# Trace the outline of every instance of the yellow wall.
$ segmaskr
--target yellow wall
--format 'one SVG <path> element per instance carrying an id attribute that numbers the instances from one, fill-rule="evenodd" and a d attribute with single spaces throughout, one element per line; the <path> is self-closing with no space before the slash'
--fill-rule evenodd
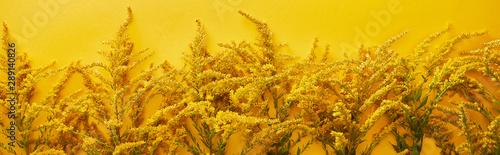
<path id="1" fill-rule="evenodd" d="M 209 49 L 213 52 L 219 52 L 222 48 L 216 47 L 216 43 L 226 43 L 230 41 L 253 40 L 257 35 L 254 24 L 237 13 L 238 8 L 268 22 L 274 33 L 277 42 L 285 42 L 289 44 L 286 50 L 303 58 L 308 54 L 315 36 L 319 38 L 321 45 L 330 44 L 334 59 L 340 59 L 345 51 L 349 55 L 353 55 L 355 49 L 362 41 L 366 45 L 377 45 L 407 29 L 411 32 L 392 47 L 401 53 L 410 53 L 417 44 L 430 34 L 441 30 L 451 23 L 453 27 L 451 32 L 445 35 L 444 39 L 448 39 L 462 32 L 489 30 L 487 35 L 465 41 L 456 47 L 459 51 L 477 48 L 481 43 L 500 38 L 500 16 L 498 16 L 498 8 L 500 1 L 486 0 L 480 2 L 447 0 L 438 1 L 432 0 L 379 0 L 375 1 L 363 0 L 328 0 L 311 2 L 307 1 L 227 0 L 150 0 L 146 1 L 114 0 L 0 0 L 0 21 L 7 23 L 20 51 L 27 52 L 34 66 L 42 66 L 55 59 L 57 67 L 65 66 L 74 61 L 81 60 L 85 64 L 102 59 L 95 51 L 105 48 L 100 43 L 111 38 L 126 16 L 126 7 L 131 6 L 134 13 L 134 20 L 128 32 L 137 49 L 149 47 L 156 52 L 150 61 L 157 62 L 166 59 L 177 67 L 182 67 L 181 52 L 188 52 L 188 45 L 194 36 L 196 27 L 195 20 L 199 19 L 204 23 L 208 36 Z M 386 154 L 393 151 L 389 144 L 383 143 L 375 150 L 376 154 Z M 434 146 L 429 143 L 426 154 L 437 154 L 438 150 L 432 151 Z M 41 88 L 51 85 L 47 84 L 40 84 Z M 318 151 L 310 150 L 311 155 Z"/>

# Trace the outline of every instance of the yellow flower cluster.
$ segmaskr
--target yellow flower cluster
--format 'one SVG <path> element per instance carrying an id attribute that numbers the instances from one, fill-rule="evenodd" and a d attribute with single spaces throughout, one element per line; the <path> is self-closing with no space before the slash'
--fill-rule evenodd
<path id="1" fill-rule="evenodd" d="M 27 154 L 73 154 L 82 151 L 88 154 L 175 154 L 181 150 L 196 154 L 226 154 L 226 147 L 234 135 L 242 136 L 243 147 L 240 153 L 245 154 L 253 151 L 263 154 L 289 154 L 293 152 L 301 153 L 311 145 L 320 145 L 327 154 L 371 154 L 375 147 L 390 134 L 395 135 L 397 143 L 393 147 L 400 154 L 421 153 L 424 137 L 434 138 L 442 153 L 497 154 L 500 149 L 500 116 L 492 110 L 500 111 L 497 91 L 493 94 L 483 86 L 497 84 L 500 80 L 499 40 L 488 42 L 481 49 L 465 52 L 455 57 L 449 57 L 454 45 L 461 40 L 481 35 L 486 32 L 464 33 L 448 41 L 435 51 L 429 50 L 432 41 L 449 31 L 450 27 L 428 37 L 409 55 L 401 56 L 389 47 L 409 32 L 404 32 L 375 47 L 360 47 L 357 56 L 340 60 L 328 60 L 329 49 L 327 44 L 321 58 L 316 57 L 320 40 L 315 39 L 309 56 L 303 60 L 280 50 L 286 44 L 276 44 L 268 24 L 242 11 L 238 12 L 256 25 L 259 35 L 254 43 L 245 41 L 219 44 L 225 51 L 216 53 L 207 49 L 207 35 L 201 21 L 197 20 L 197 30 L 189 51 L 184 53 L 185 66 L 180 69 L 174 68 L 166 62 L 141 70 L 139 66 L 154 54 L 147 49 L 136 51 L 126 32 L 133 19 L 132 10 L 128 8 L 128 16 L 117 32 L 115 37 L 102 43 L 110 47 L 108 51 L 99 51 L 105 60 L 84 65 L 76 62 L 62 68 L 51 70 L 54 63 L 38 68 L 31 68 L 25 53 L 19 53 L 16 57 L 16 85 L 14 90 L 18 95 L 17 109 L 15 113 L 19 136 L 17 145 L 22 146 Z M 39 101 L 33 99 L 38 81 L 52 75 L 60 75 L 47 96 Z M 3 48 L 6 53 L 0 56 L 2 76 L 11 74 L 7 65 L 8 47 L 12 42 L 4 23 Z M 83 78 L 82 88 L 68 95 L 60 95 L 67 81 L 75 76 Z M 8 81 L 0 80 L 0 103 L 4 109 L 10 108 Z M 466 140 L 456 147 L 452 139 L 453 133 L 450 126 L 457 126 Z M 487 128 L 482 128 L 471 115 L 471 111 L 479 112 L 488 122 Z M 380 118 L 387 116 L 391 122 L 370 136 Z M 467 73 L 476 72 L 492 81 L 479 81 Z M 1 148 L 11 153 L 16 153 L 11 146 L 0 145 Z M 5 127 L 5 117 L 0 117 L 1 125 Z M 366 148 L 358 147 L 363 143 L 369 143 Z M 140 74 L 132 74 L 131 70 L 139 70 Z M 35 124 L 34 120 L 41 120 L 42 124 Z"/>
<path id="2" fill-rule="evenodd" d="M 386 104 L 376 110 L 363 124 L 360 128 L 360 131 L 363 132 L 367 132 L 367 130 L 371 128 L 375 123 L 375 121 L 379 119 L 386 111 L 395 107 L 397 106 L 401 103 L 398 101 L 390 101 L 384 100 L 382 103 Z"/>
<path id="3" fill-rule="evenodd" d="M 405 151 L 399 152 L 398 151 L 397 155 L 406 155 L 410 153 L 411 152 L 407 149 L 403 150 Z"/>
<path id="4" fill-rule="evenodd" d="M 343 133 L 333 131 L 332 130 L 330 134 L 335 137 L 335 146 L 334 144 L 335 149 L 339 150 L 343 149 L 348 142 L 345 138 L 343 134 Z"/>
<path id="5" fill-rule="evenodd" d="M 44 97 L 40 100 L 34 100 L 34 96 L 37 91 L 35 85 L 39 83 L 42 79 L 52 76 L 64 70 L 69 70 L 65 67 L 53 70 L 49 68 L 54 67 L 55 61 L 49 64 L 38 68 L 32 67 L 26 53 L 18 50 L 16 44 L 10 36 L 7 26 L 4 22 L 3 26 L 2 47 L 4 52 L 0 57 L 0 62 L 3 62 L 0 66 L 2 80 L 0 80 L 0 103 L 2 108 L 8 111 L 2 114 L 1 118 L 9 118 L 8 124 L 11 130 L 2 130 L 2 134 L 11 136 L 13 141 L 6 146 L 2 144 L 0 147 L 10 153 L 16 153 L 15 147 L 19 145 L 26 154 L 32 153 L 43 154 L 65 154 L 61 149 L 61 145 L 58 145 L 56 141 L 61 138 L 61 134 L 68 134 L 74 127 L 65 125 L 64 118 L 60 117 L 61 110 L 55 106 L 63 102 L 59 95 L 67 78 L 58 79 L 50 91 L 49 95 Z M 35 123 L 36 120 L 42 117 L 46 118 L 40 123 Z M 2 119 L 1 126 L 6 128 L 5 119 Z"/>
<path id="6" fill-rule="evenodd" d="M 128 152 L 130 148 L 131 149 L 137 147 L 139 147 L 145 144 L 145 142 L 143 141 L 138 141 L 140 142 L 127 143 L 123 143 L 115 147 L 115 151 L 114 149 L 113 154 L 114 155 L 122 154 L 122 152 Z"/>
<path id="7" fill-rule="evenodd" d="M 60 150 L 52 149 L 48 149 L 50 150 L 47 150 L 39 152 L 39 150 L 38 150 L 34 152 L 31 153 L 34 155 L 66 155 L 66 153 L 64 151 Z"/>

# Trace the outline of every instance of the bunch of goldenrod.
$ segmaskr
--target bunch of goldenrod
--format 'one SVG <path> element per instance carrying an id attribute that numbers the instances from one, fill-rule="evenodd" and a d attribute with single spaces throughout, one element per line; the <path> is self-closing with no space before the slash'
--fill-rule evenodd
<path id="1" fill-rule="evenodd" d="M 483 44 L 482 48 L 475 50 L 464 52 L 462 52 L 463 56 L 456 58 L 462 64 L 475 64 L 473 71 L 480 73 L 481 77 L 486 77 L 492 80 L 490 81 L 481 81 L 485 84 L 480 84 L 476 81 L 470 82 L 466 81 L 468 85 L 478 85 L 478 89 L 464 89 L 459 89 L 456 91 L 469 99 L 463 101 L 453 102 L 453 104 L 457 106 L 460 112 L 458 115 L 458 126 L 461 129 L 460 136 L 465 136 L 466 141 L 457 148 L 457 151 L 472 154 L 496 154 L 500 152 L 500 136 L 498 135 L 500 122 L 500 103 L 498 99 L 498 92 L 493 92 L 482 85 L 493 85 L 498 87 L 498 80 L 500 73 L 498 69 L 500 63 L 498 47 L 500 47 L 500 40 L 496 40 Z M 472 118 L 468 116 L 472 113 L 479 113 L 487 122 L 486 126 L 481 127 L 481 124 L 476 122 L 477 118 Z M 483 98 L 473 97 L 479 95 Z"/>
<path id="2" fill-rule="evenodd" d="M 147 50 L 135 51 L 126 32 L 132 20 L 132 11 L 128 7 L 128 16 L 114 38 L 103 43 L 110 46 L 110 50 L 98 52 L 106 59 L 85 65 L 76 62 L 62 69 L 48 70 L 53 64 L 40 68 L 32 68 L 24 53 L 17 53 L 15 68 L 9 70 L 9 47 L 12 43 L 5 25 L 3 40 L 5 54 L 0 57 L 2 76 L 16 73 L 15 89 L 10 89 L 7 78 L 0 79 L 0 101 L 5 110 L 9 110 L 9 93 L 17 94 L 16 130 L 19 135 L 16 145 L 24 148 L 26 154 L 59 154 L 84 152 L 88 154 L 175 154 L 182 150 L 195 154 L 227 154 L 227 144 L 236 140 L 232 137 L 242 137 L 243 150 L 236 150 L 243 154 L 251 152 L 281 155 L 295 153 L 302 154 L 314 143 L 321 145 L 326 154 L 371 154 L 375 147 L 389 134 L 395 134 L 396 143 L 391 143 L 398 154 L 421 154 L 425 137 L 433 138 L 444 154 L 462 153 L 496 154 L 500 152 L 500 115 L 500 102 L 497 95 L 483 85 L 498 84 L 500 72 L 499 40 L 486 43 L 483 48 L 463 53 L 456 57 L 450 56 L 454 45 L 461 40 L 481 35 L 486 32 L 462 34 L 448 41 L 434 51 L 429 50 L 432 41 L 449 30 L 449 28 L 427 37 L 410 55 L 402 56 L 388 48 L 407 33 L 405 32 L 376 47 L 361 47 L 356 57 L 328 61 L 329 48 L 327 44 L 321 59 L 317 58 L 318 38 L 314 41 L 310 55 L 302 61 L 295 56 L 282 51 L 285 44 L 274 43 L 273 34 L 266 23 L 244 12 L 238 12 L 255 24 L 259 33 L 256 42 L 234 42 L 218 45 L 225 49 L 221 52 L 210 52 L 207 48 L 207 37 L 203 24 L 197 20 L 197 32 L 188 52 L 184 53 L 185 66 L 180 69 L 173 68 L 166 61 L 158 65 L 151 64 L 147 69 L 137 69 L 154 53 Z M 35 83 L 58 72 L 62 74 L 44 100 L 35 102 L 32 98 L 36 90 Z M 60 96 L 66 82 L 73 76 L 81 76 L 83 88 L 64 97 Z M 460 136 L 465 136 L 466 141 L 457 147 L 452 140 L 453 134 L 450 125 L 460 128 Z M 367 135 L 381 117 L 388 117 L 390 121 L 373 135 Z M 482 118 L 470 118 L 471 113 L 480 113 L 488 123 L 486 127 L 474 122 Z M 467 73 L 476 72 L 492 80 L 480 82 Z M 8 153 L 16 153 L 12 146 L 0 145 Z M 369 143 L 366 148 L 358 148 L 363 142 Z M 6 128 L 5 119 L 0 125 Z M 42 123 L 33 123 L 40 118 Z M 10 134 L 3 129 L 2 134 Z M 9 111 L 2 111 L 6 116 Z"/>
<path id="3" fill-rule="evenodd" d="M 4 32 L 2 39 L 2 44 L 4 52 L 0 56 L 0 67 L 2 78 L 0 81 L 0 104 L 2 108 L 2 118 L 8 118 L 10 119 L 1 120 L 0 124 L 2 127 L 1 133 L 6 136 L 8 135 L 14 138 L 6 145 L 1 142 L 0 147 L 9 153 L 18 154 L 22 154 L 13 148 L 19 147 L 22 148 L 24 154 L 29 154 L 33 152 L 59 152 L 64 149 L 64 145 L 57 143 L 62 138 L 60 133 L 67 132 L 73 128 L 64 125 L 60 116 L 61 111 L 57 107 L 64 99 L 59 95 L 71 74 L 68 69 L 62 68 L 53 70 L 49 70 L 50 66 L 54 66 L 54 62 L 46 66 L 38 68 L 32 68 L 25 52 L 21 52 L 10 37 L 8 29 L 5 23 L 3 24 Z M 49 94 L 40 100 L 34 100 L 33 97 L 38 89 L 34 86 L 46 77 L 54 75 L 65 69 L 65 73 L 56 82 L 50 90 Z M 45 121 L 36 124 L 35 120 L 41 118 Z"/>
<path id="4" fill-rule="evenodd" d="M 227 103 L 227 95 L 232 86 L 237 83 L 231 75 L 212 68 L 212 67 L 218 63 L 222 56 L 221 54 L 212 55 L 207 51 L 206 36 L 204 28 L 201 22 L 197 20 L 198 26 L 197 33 L 192 43 L 190 44 L 191 54 L 184 53 L 184 59 L 187 65 L 183 69 L 180 74 L 184 83 L 180 86 L 186 91 L 182 98 L 188 104 L 182 112 L 187 112 L 184 114 L 181 113 L 182 119 L 181 124 L 188 135 L 181 146 L 187 148 L 190 153 L 197 154 L 224 154 L 226 150 L 226 145 L 231 134 L 221 134 L 222 132 L 217 130 L 215 126 L 212 126 L 210 120 L 215 117 L 218 111 L 223 111 L 229 109 Z"/>
<path id="5" fill-rule="evenodd" d="M 110 50 L 106 51 L 100 51 L 98 52 L 106 58 L 105 62 L 98 61 L 88 65 L 83 65 L 75 64 L 74 71 L 84 78 L 83 85 L 87 88 L 80 93 L 78 93 L 76 99 L 69 100 L 63 105 L 59 106 L 61 111 L 63 111 L 62 119 L 66 125 L 73 127 L 70 134 L 65 136 L 73 137 L 66 140 L 67 143 L 72 143 L 77 145 L 72 146 L 73 151 L 83 150 L 88 154 L 132 154 L 154 153 L 157 145 L 156 141 L 149 137 L 151 128 L 146 128 L 142 126 L 145 107 L 153 97 L 161 92 L 159 88 L 157 88 L 161 81 L 153 76 L 153 72 L 166 65 L 151 66 L 149 69 L 143 70 L 136 76 L 132 76 L 131 71 L 152 55 L 152 52 L 141 58 L 138 57 L 149 50 L 134 51 L 132 42 L 128 41 L 129 37 L 125 32 L 132 19 L 132 13 L 130 8 L 128 8 L 128 17 L 117 32 L 116 37 L 102 43 L 110 46 Z"/>
<path id="6" fill-rule="evenodd" d="M 401 112 L 394 112 L 391 116 L 391 120 L 396 120 L 403 119 L 402 127 L 405 130 L 401 131 L 394 129 L 393 133 L 395 134 L 397 143 L 392 145 L 397 152 L 401 151 L 408 150 L 413 154 L 419 154 L 422 150 L 424 137 L 431 137 L 436 141 L 436 145 L 442 149 L 442 153 L 448 154 L 452 153 L 456 153 L 454 144 L 451 140 L 452 134 L 452 130 L 446 125 L 456 125 L 459 111 L 456 108 L 447 106 L 443 100 L 446 96 L 451 97 L 458 93 L 462 96 L 466 95 L 469 99 L 474 98 L 469 95 L 470 91 L 477 90 L 480 86 L 474 80 L 465 76 L 465 72 L 473 69 L 478 64 L 469 64 L 453 59 L 444 57 L 452 51 L 453 45 L 464 39 L 484 34 L 484 32 L 476 33 L 464 33 L 448 41 L 424 59 L 420 58 L 428 53 L 431 41 L 448 31 L 451 27 L 430 36 L 420 44 L 412 55 L 409 55 L 407 59 L 412 62 L 409 66 L 412 72 L 406 75 L 409 83 L 403 102 L 411 108 L 407 111 Z M 405 138 L 410 138 L 413 143 L 407 143 Z"/>
<path id="7" fill-rule="evenodd" d="M 218 130 L 225 130 L 223 136 L 237 132 L 245 138 L 246 147 L 240 152 L 244 154 L 254 149 L 258 149 L 258 152 L 272 154 L 288 154 L 294 146 L 304 138 L 311 129 L 306 125 L 307 123 L 293 110 L 297 105 L 284 99 L 291 93 L 291 86 L 301 71 L 293 65 L 286 65 L 285 61 L 297 59 L 296 57 L 278 50 L 286 44 L 274 44 L 272 31 L 268 28 L 267 23 L 257 19 L 250 15 L 240 11 L 239 13 L 246 17 L 256 25 L 260 34 L 257 38 L 257 42 L 253 44 L 245 42 L 226 44 L 219 45 L 227 49 L 222 59 L 222 63 L 228 62 L 226 65 L 214 65 L 214 68 L 219 69 L 233 75 L 237 79 L 243 80 L 239 83 L 240 87 L 230 90 L 229 97 L 228 111 L 219 111 L 216 117 L 213 121 Z M 310 142 L 301 148 L 303 150 L 313 143 Z M 231 69 L 228 70 L 228 65 L 233 65 Z M 295 133 L 299 135 L 296 137 L 291 137 Z M 299 149 L 298 153 L 303 152 Z"/>
<path id="8" fill-rule="evenodd" d="M 287 99 L 291 102 L 296 103 L 301 110 L 301 116 L 309 119 L 310 126 L 318 129 L 312 134 L 316 140 L 320 142 L 324 150 L 327 154 L 331 151 L 337 154 L 356 154 L 356 149 L 365 139 L 365 135 L 373 126 L 377 120 L 389 110 L 394 109 L 400 110 L 408 108 L 401 103 L 407 82 L 400 76 L 407 72 L 406 61 L 391 50 L 387 50 L 391 43 L 395 41 L 405 34 L 406 32 L 377 47 L 369 48 L 360 48 L 358 52 L 358 56 L 354 58 L 348 58 L 331 62 L 327 62 L 327 51 L 319 62 L 316 61 L 314 52 L 317 46 L 317 40 L 314 42 L 311 54 L 305 63 L 301 64 L 309 69 L 292 87 L 292 95 Z M 388 134 L 387 129 L 389 131 L 398 126 L 401 121 L 396 121 L 387 125 L 385 130 L 375 138 L 370 147 L 361 152 L 363 154 L 370 154 L 371 150 Z M 362 119 L 363 114 L 368 114 L 368 118 Z"/>

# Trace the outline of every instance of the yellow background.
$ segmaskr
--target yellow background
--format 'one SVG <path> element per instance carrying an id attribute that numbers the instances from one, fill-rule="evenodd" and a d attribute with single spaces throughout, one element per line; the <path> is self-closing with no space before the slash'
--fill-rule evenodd
<path id="1" fill-rule="evenodd" d="M 216 44 L 232 41 L 252 40 L 258 35 L 254 25 L 236 12 L 242 10 L 260 19 L 267 21 L 274 34 L 276 42 L 285 42 L 289 45 L 284 51 L 298 55 L 303 59 L 308 54 L 315 36 L 320 39 L 320 45 L 331 44 L 332 59 L 341 59 L 344 52 L 354 56 L 355 48 L 359 47 L 361 42 L 366 45 L 377 45 L 406 30 L 410 32 L 392 47 L 397 51 L 404 54 L 411 53 L 413 48 L 430 34 L 443 29 L 449 24 L 453 25 L 451 32 L 444 35 L 443 39 L 448 39 L 462 32 L 489 30 L 487 35 L 461 42 L 455 49 L 462 51 L 476 48 L 485 42 L 500 38 L 500 17 L 498 13 L 499 1 L 489 0 L 480 1 L 432 0 L 327 0 L 314 2 L 297 0 L 283 1 L 249 0 L 151 0 L 144 1 L 117 0 L 0 0 L 0 20 L 7 24 L 19 50 L 27 52 L 32 61 L 33 67 L 48 64 L 51 60 L 56 60 L 56 67 L 61 67 L 78 60 L 85 64 L 103 59 L 95 52 L 106 47 L 99 44 L 114 36 L 115 32 L 126 17 L 126 7 L 131 6 L 135 18 L 128 31 L 136 49 L 149 47 L 156 52 L 150 61 L 158 63 L 165 59 L 177 67 L 182 67 L 181 52 L 189 52 L 188 45 L 195 34 L 196 26 L 195 20 L 199 19 L 204 23 L 208 38 L 209 50 L 213 53 L 222 51 Z M 383 142 L 374 150 L 375 154 L 390 154 L 395 153 L 387 142 Z M 427 139 L 423 154 L 438 154 L 439 150 Z M 44 94 L 43 88 L 49 87 L 52 82 L 45 82 L 38 85 L 41 91 L 37 94 Z M 313 146 L 308 153 L 313 154 L 322 153 L 320 146 Z M 386 123 L 387 118 L 383 118 L 375 128 L 379 128 Z M 385 139 L 394 142 L 394 137 L 390 135 Z M 365 143 L 358 149 L 364 149 Z"/>

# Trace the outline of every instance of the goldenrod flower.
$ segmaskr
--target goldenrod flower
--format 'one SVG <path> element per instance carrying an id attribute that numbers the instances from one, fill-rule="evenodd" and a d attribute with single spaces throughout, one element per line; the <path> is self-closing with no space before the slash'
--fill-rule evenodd
<path id="1" fill-rule="evenodd" d="M 115 147 L 115 150 L 113 151 L 113 155 L 122 154 L 120 153 L 125 152 L 128 150 L 126 149 L 131 149 L 132 148 L 141 146 L 145 144 L 145 142 L 143 141 L 138 141 L 140 142 L 135 142 L 123 143 Z"/>

